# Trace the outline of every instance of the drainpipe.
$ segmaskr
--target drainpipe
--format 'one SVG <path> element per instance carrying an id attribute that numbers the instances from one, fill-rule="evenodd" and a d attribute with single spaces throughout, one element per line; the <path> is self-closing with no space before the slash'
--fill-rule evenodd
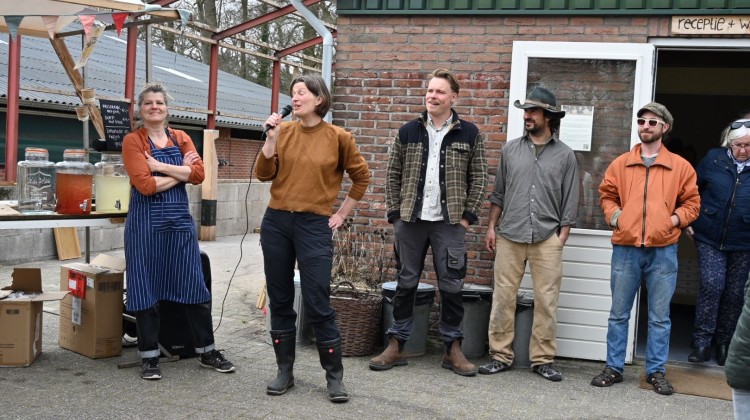
<path id="1" fill-rule="evenodd" d="M 333 37 L 330 32 L 316 16 L 299 0 L 290 0 L 290 2 L 323 39 L 323 44 L 322 73 L 321 75 L 327 86 L 330 92 L 332 90 L 331 81 L 331 77 L 333 46 Z M 331 122 L 331 112 L 329 111 L 325 118 L 326 122 Z"/>

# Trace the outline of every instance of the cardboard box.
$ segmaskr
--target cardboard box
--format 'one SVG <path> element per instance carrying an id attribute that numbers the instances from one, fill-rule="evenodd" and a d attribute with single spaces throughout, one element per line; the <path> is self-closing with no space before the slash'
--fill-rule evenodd
<path id="1" fill-rule="evenodd" d="M 0 290 L 0 366 L 30 366 L 42 351 L 43 302 L 63 299 L 69 292 L 42 292 L 42 283 L 41 270 L 37 268 L 15 268 L 12 277 L 12 284 Z"/>
<path id="2" fill-rule="evenodd" d="M 123 290 L 125 259 L 99 254 L 90 264 L 74 263 L 62 265 L 60 278 L 61 290 L 70 291 L 60 304 L 59 339 L 59 346 L 95 359 L 122 355 L 122 338 Z"/>

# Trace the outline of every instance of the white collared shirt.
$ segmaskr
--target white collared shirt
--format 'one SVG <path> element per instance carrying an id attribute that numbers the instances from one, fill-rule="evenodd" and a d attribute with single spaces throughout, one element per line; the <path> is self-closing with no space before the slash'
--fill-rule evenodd
<path id="1" fill-rule="evenodd" d="M 441 145 L 450 125 L 453 116 L 451 112 L 451 115 L 440 128 L 435 128 L 432 119 L 428 113 L 428 122 L 426 125 L 429 138 L 429 143 L 427 167 L 425 177 L 422 206 L 419 218 L 423 220 L 432 221 L 439 221 L 444 219 L 442 214 L 440 180 L 440 159 Z"/>

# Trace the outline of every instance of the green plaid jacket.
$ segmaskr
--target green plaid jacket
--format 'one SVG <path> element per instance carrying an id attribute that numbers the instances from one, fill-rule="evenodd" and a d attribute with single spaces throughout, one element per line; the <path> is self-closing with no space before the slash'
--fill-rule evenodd
<path id="1" fill-rule="evenodd" d="M 466 218 L 471 224 L 478 223 L 478 213 L 481 207 L 486 189 L 486 162 L 483 141 L 478 129 L 474 124 L 458 118 L 457 112 L 453 111 L 452 121 L 441 145 L 440 162 L 440 179 L 442 217 L 451 224 L 459 223 L 462 218 Z M 400 129 L 391 149 L 387 170 L 386 196 L 388 221 L 392 223 L 399 218 L 413 223 L 416 219 L 422 204 L 429 145 L 429 136 L 426 128 L 427 116 L 426 110 L 420 117 L 403 125 Z"/>

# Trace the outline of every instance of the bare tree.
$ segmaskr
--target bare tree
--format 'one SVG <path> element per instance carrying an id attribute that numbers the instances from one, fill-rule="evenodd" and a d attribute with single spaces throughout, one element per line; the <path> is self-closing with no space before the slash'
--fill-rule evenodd
<path id="1" fill-rule="evenodd" d="M 231 45 L 235 47 L 220 47 L 219 68 L 226 71 L 265 86 L 270 86 L 272 78 L 272 57 L 278 51 L 319 36 L 304 19 L 293 13 L 258 26 L 235 36 L 221 40 L 222 45 Z M 264 15 L 286 5 L 269 0 L 180 0 L 170 6 L 192 10 L 196 24 L 186 27 L 176 26 L 184 35 L 176 34 L 166 28 L 175 28 L 174 24 L 164 25 L 165 30 L 154 31 L 152 42 L 174 52 L 206 63 L 210 62 L 210 44 L 197 38 L 210 39 L 214 33 Z M 312 68 L 319 68 L 322 49 L 319 45 L 299 53 L 283 58 L 281 69 L 281 85 L 286 86 L 299 72 L 307 72 Z M 309 7 L 321 20 L 332 25 L 336 20 L 335 6 L 333 1 L 324 1 Z"/>

